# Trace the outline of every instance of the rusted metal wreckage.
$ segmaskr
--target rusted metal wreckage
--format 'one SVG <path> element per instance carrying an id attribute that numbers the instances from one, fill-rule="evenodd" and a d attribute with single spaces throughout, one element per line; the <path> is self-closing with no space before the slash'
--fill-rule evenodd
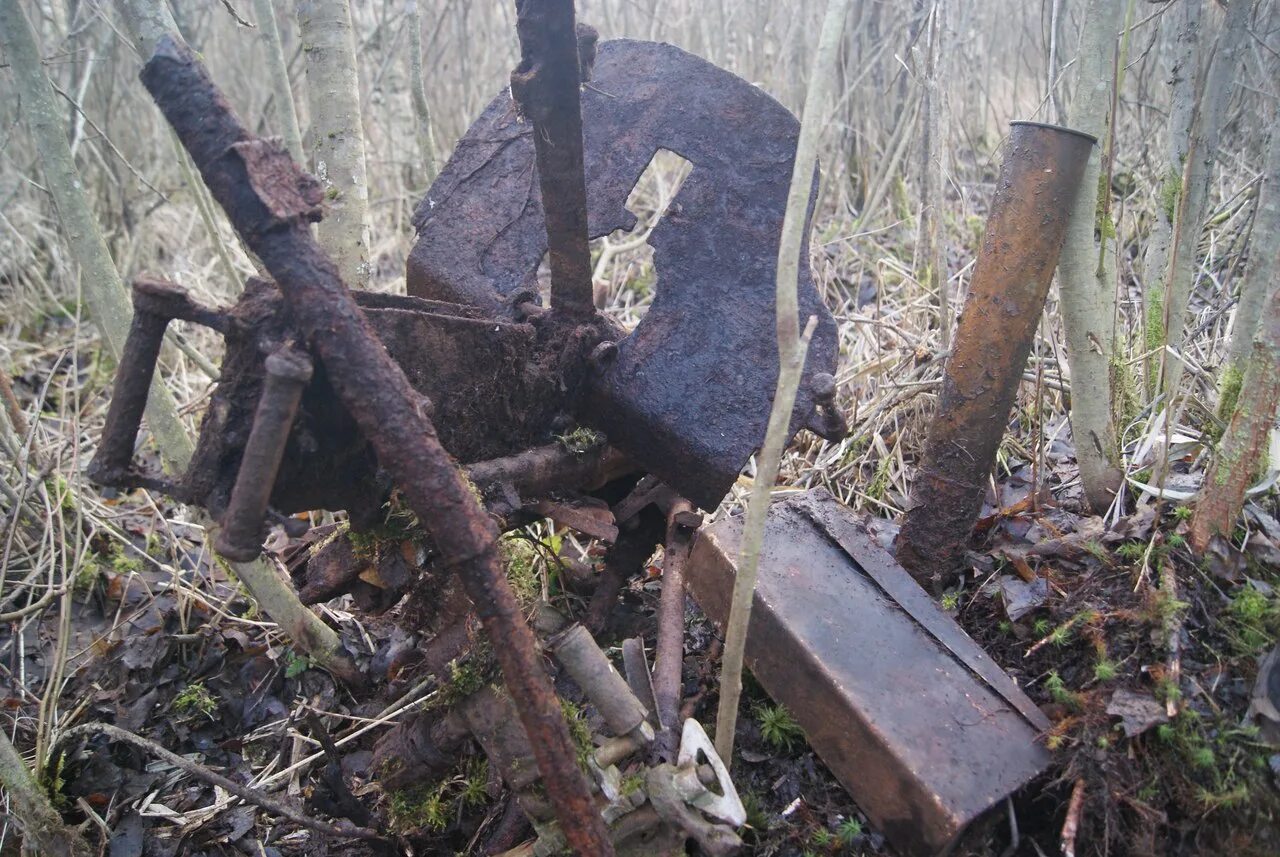
<path id="1" fill-rule="evenodd" d="M 175 285 L 147 278 L 134 283 L 135 316 L 92 475 L 107 485 L 154 488 L 206 509 L 221 523 L 216 550 L 241 562 L 258 556 L 268 525 L 297 532 L 293 512 L 345 509 L 353 533 L 380 528 L 391 492 L 428 534 L 420 551 L 354 560 L 350 542 L 329 539 L 304 561 L 302 593 L 309 601 L 377 589 L 368 606 L 385 609 L 407 592 L 424 606 L 422 664 L 438 673 L 469 644 L 472 625 L 482 625 L 503 677 L 433 720 L 412 719 L 385 738 L 403 769 L 386 775 L 425 779 L 469 733 L 479 741 L 540 833 L 536 852 L 675 854 L 691 839 L 705 854 L 732 854 L 744 815 L 725 766 L 695 720 L 679 721 L 685 578 L 712 617 L 719 619 L 731 588 L 733 520 L 701 533 L 697 507 L 715 509 L 763 438 L 777 371 L 773 300 L 777 248 L 798 132 L 797 119 L 756 87 L 671 45 L 622 40 L 597 44 L 594 31 L 575 24 L 572 0 L 517 1 L 522 59 L 511 82 L 472 126 L 417 210 L 405 297 L 348 291 L 308 227 L 324 213 L 321 189 L 274 141 L 255 138 L 240 123 L 198 59 L 183 45 L 163 40 L 141 77 L 231 221 L 270 277 L 251 277 L 240 300 L 226 311 L 197 306 Z M 818 751 L 897 846 L 914 854 L 945 850 L 967 823 L 1042 769 L 1038 711 L 886 554 L 870 555 L 844 509 L 827 498 L 776 506 L 749 652 L 763 682 L 801 718 Z M 142 473 L 130 460 L 166 326 L 176 319 L 210 326 L 227 340 L 224 360 L 188 471 L 173 478 Z M 651 237 L 658 280 L 653 305 L 633 331 L 620 329 L 593 306 L 588 240 L 636 224 L 624 203 L 660 148 L 683 155 L 694 167 Z M 539 644 L 504 574 L 498 532 L 547 516 L 606 544 L 604 568 L 583 628 L 543 607 L 538 613 Z M 617 674 L 593 639 L 624 581 L 665 537 L 664 584 L 655 666 L 651 673 L 641 639 L 623 643 L 626 679 Z M 791 424 L 835 440 L 846 432 L 835 402 L 836 326 L 813 284 L 804 248 L 799 286 L 801 314 L 818 318 Z M 548 650 L 601 714 L 606 734 L 581 767 L 541 654 Z M 951 738 L 965 746 L 959 757 L 932 755 L 920 744 L 935 724 L 960 711 L 980 715 Z M 618 764 L 633 756 L 648 760 L 641 792 L 620 790 Z M 847 647 L 874 626 L 884 647 L 867 659 Z M 579 426 L 604 439 L 580 449 L 556 440 Z M 550 262 L 549 307 L 537 279 L 544 254 Z M 920 700 L 902 696 L 904 677 L 920 688 Z M 783 676 L 792 661 L 814 669 Z"/>

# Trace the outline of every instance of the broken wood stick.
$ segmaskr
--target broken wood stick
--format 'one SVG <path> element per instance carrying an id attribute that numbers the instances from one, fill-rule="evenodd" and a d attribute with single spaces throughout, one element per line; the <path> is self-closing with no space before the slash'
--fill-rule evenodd
<path id="1" fill-rule="evenodd" d="M 327 836 L 385 842 L 385 837 L 378 832 L 350 824 L 332 825 L 318 820 L 255 789 L 247 787 L 171 751 L 155 742 L 119 727 L 103 723 L 88 723 L 73 727 L 62 733 L 52 749 L 51 757 L 56 759 L 73 739 L 101 734 L 113 741 L 128 743 L 189 774 L 234 796 L 303 827 Z"/>

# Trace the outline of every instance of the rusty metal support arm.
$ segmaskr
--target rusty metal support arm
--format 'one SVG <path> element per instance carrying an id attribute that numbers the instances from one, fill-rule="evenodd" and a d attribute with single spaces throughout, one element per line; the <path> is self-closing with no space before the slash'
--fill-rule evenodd
<path id="1" fill-rule="evenodd" d="M 233 560 L 248 563 L 261 553 L 263 522 L 267 515 L 271 492 L 276 480 L 289 436 L 305 389 L 313 374 L 312 362 L 306 352 L 289 343 L 271 354 L 265 360 L 266 376 L 251 432 L 246 445 L 231 496 L 215 545 L 217 552 Z"/>
<path id="2" fill-rule="evenodd" d="M 407 502 L 427 528 L 449 565 L 455 566 L 485 628 L 534 749 L 536 760 L 568 842 L 582 855 L 612 855 L 614 851 L 576 760 L 576 753 L 553 688 L 539 658 L 536 643 L 502 570 L 496 544 L 497 532 L 438 439 L 424 402 L 378 340 L 329 258 L 313 239 L 307 223 L 319 218 L 323 192 L 316 181 L 303 173 L 279 145 L 250 136 L 191 50 L 166 37 L 143 69 L 142 81 L 192 157 L 208 187 L 242 237 L 276 280 L 301 331 L 309 338 L 338 396 L 372 444 L 382 466 L 395 477 Z"/>
<path id="3" fill-rule="evenodd" d="M 582 44 L 587 55 L 580 58 L 579 35 L 575 23 L 574 0 L 516 0 L 517 30 L 521 47 L 521 62 L 511 74 L 511 92 L 526 117 L 533 123 L 536 158 L 548 240 L 552 310 L 574 316 L 591 317 L 594 313 L 588 230 L 581 108 L 579 88 L 588 73 L 596 38 L 595 30 L 583 26 Z"/>
<path id="4" fill-rule="evenodd" d="M 181 498 L 181 490 L 177 484 L 168 480 L 146 477 L 132 466 L 132 456 L 167 327 L 172 320 L 185 320 L 203 325 L 224 333 L 227 319 L 219 312 L 202 306 L 191 300 L 185 291 L 170 282 L 141 276 L 133 282 L 132 295 L 134 313 L 118 366 L 118 383 L 110 403 L 98 451 L 90 466 L 90 477 L 100 483 L 118 486 L 153 488 Z"/>
<path id="5" fill-rule="evenodd" d="M 694 512 L 692 504 L 682 498 L 672 503 L 667 515 L 667 528 L 663 559 L 662 591 L 658 614 L 658 631 L 653 680 L 654 693 L 660 727 L 653 754 L 662 762 L 675 763 L 680 738 L 679 710 L 682 699 L 685 601 L 685 568 L 691 549 L 695 529 L 680 524 L 684 516 Z"/>

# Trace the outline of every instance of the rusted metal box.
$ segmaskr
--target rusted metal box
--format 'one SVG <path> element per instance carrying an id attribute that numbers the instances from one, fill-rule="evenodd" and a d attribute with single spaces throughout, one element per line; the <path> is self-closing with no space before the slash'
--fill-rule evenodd
<path id="1" fill-rule="evenodd" d="M 773 503 L 769 515 L 746 651 L 746 663 L 769 694 L 793 713 L 813 747 L 859 805 L 902 854 L 945 855 L 972 821 L 1046 768 L 1050 758 L 1039 737 L 1048 724 L 1042 713 L 991 659 L 874 540 L 852 513 L 820 488 Z M 722 627 L 727 615 L 743 524 L 742 518 L 732 516 L 701 530 L 688 567 L 689 590 L 705 612 Z"/>

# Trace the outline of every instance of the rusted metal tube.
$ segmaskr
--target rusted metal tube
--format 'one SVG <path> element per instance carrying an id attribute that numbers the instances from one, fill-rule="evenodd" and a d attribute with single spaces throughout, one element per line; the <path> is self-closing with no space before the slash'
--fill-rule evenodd
<path id="1" fill-rule="evenodd" d="M 597 36 L 592 28 L 575 26 L 574 0 L 516 0 L 518 37 L 521 45 L 521 62 L 511 74 L 511 92 L 526 117 L 533 123 L 535 152 L 548 241 L 552 311 L 590 318 L 594 314 L 584 165 L 580 86 L 590 69 Z"/>
<path id="2" fill-rule="evenodd" d="M 897 558 L 923 586 L 939 589 L 963 549 L 979 513 L 985 484 L 1003 436 L 1063 243 L 1069 214 L 1095 139 L 1070 129 L 1019 121 L 1012 126 L 984 238 L 971 281 L 970 292 L 956 333 L 954 349 L 946 364 L 940 398 L 913 489 L 913 506 L 907 511 L 896 545 Z"/>
<path id="3" fill-rule="evenodd" d="M 323 198 L 320 184 L 299 169 L 280 145 L 250 136 L 191 49 L 164 37 L 142 71 L 142 81 L 183 144 L 227 217 L 279 285 L 296 324 L 315 349 L 339 398 L 373 447 L 380 465 L 396 480 L 408 505 L 428 530 L 448 567 L 455 567 L 491 642 L 567 841 L 580 855 L 611 855 L 615 852 L 576 759 L 576 752 L 556 694 L 541 663 L 535 640 L 503 571 L 497 545 L 497 531 L 442 444 L 427 414 L 428 407 L 378 339 L 332 262 L 313 238 L 308 223 L 320 217 Z"/>
<path id="4" fill-rule="evenodd" d="M 652 739 L 653 731 L 647 722 L 647 711 L 586 629 L 580 624 L 576 623 L 547 642 L 549 649 L 600 712 L 605 721 L 617 737 L 631 736 L 646 743 Z"/>
<path id="5" fill-rule="evenodd" d="M 658 612 L 658 626 L 653 679 L 654 696 L 660 727 L 653 751 L 655 761 L 674 763 L 679 746 L 679 710 L 681 701 L 685 606 L 685 567 L 691 550 L 693 531 L 680 522 L 694 511 L 690 501 L 679 499 L 672 503 L 667 515 L 667 530 L 663 557 L 661 597 Z"/>
<path id="6" fill-rule="evenodd" d="M 120 359 L 115 387 L 113 391 L 97 453 L 89 468 L 89 475 L 96 482 L 113 485 L 123 485 L 132 483 L 132 457 L 163 340 L 170 316 L 153 312 L 139 305 L 139 295 L 152 286 L 152 282 L 139 280 L 134 285 L 135 310 Z"/>
<path id="7" fill-rule="evenodd" d="M 230 559 L 248 563 L 261 553 L 263 524 L 271 494 L 303 393 L 313 374 L 313 365 L 306 353 L 289 344 L 268 355 L 265 361 L 266 376 L 249 437 L 246 445 L 228 506 L 215 542 L 215 550 Z"/>

